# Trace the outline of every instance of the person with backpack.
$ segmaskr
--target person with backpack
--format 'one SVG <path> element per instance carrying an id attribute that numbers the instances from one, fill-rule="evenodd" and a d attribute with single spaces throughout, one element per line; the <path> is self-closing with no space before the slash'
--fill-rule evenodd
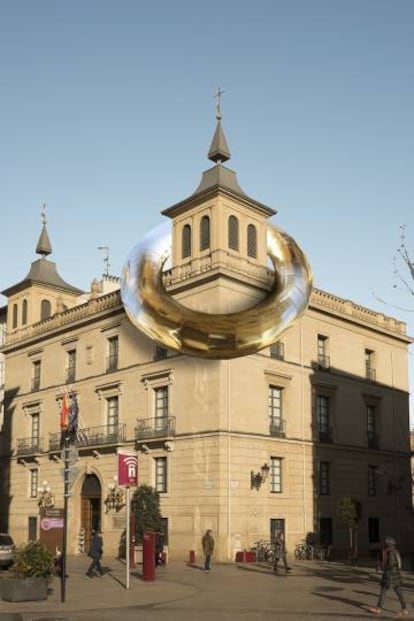
<path id="1" fill-rule="evenodd" d="M 393 588 L 401 604 L 401 610 L 397 615 L 402 617 L 408 615 L 407 607 L 401 589 L 402 580 L 400 571 L 401 567 L 401 557 L 396 547 L 396 543 L 393 537 L 386 537 L 382 552 L 382 569 L 383 573 L 381 579 L 381 588 L 378 603 L 376 607 L 368 607 L 368 611 L 374 614 L 381 614 L 387 590 Z"/>

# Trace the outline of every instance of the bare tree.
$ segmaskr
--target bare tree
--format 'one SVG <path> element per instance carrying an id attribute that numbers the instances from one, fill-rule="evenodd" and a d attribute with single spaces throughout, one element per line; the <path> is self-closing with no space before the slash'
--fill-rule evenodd
<path id="1" fill-rule="evenodd" d="M 414 297 L 414 263 L 412 260 L 406 245 L 406 240 L 405 235 L 406 225 L 400 225 L 400 244 L 397 250 L 398 256 L 394 258 L 394 268 L 393 272 L 396 280 L 403 284 L 410 294 Z M 401 270 L 400 265 L 399 265 L 402 261 L 404 271 L 408 270 L 411 282 Z M 394 289 L 399 287 L 398 283 L 394 284 Z"/>

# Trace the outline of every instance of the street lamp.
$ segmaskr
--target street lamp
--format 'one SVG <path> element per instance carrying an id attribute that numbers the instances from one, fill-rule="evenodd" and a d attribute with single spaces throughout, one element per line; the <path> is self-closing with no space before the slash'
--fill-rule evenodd
<path id="1" fill-rule="evenodd" d="M 52 493 L 51 488 L 46 480 L 44 480 L 41 487 L 38 488 L 39 496 L 38 505 L 42 508 L 50 508 L 54 507 L 55 501 L 54 495 Z"/>

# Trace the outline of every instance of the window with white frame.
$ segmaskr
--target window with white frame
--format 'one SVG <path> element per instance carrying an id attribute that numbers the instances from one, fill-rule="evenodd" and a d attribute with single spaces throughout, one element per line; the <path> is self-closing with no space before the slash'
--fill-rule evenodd
<path id="1" fill-rule="evenodd" d="M 154 389 L 155 409 L 154 407 L 155 421 L 155 429 L 159 431 L 160 430 L 165 428 L 168 422 L 169 406 L 169 391 L 168 386 L 161 386 Z"/>
<path id="2" fill-rule="evenodd" d="M 38 413 L 33 413 L 31 416 L 31 437 L 32 445 L 33 447 L 37 447 L 39 446 L 40 438 L 40 417 Z"/>
<path id="3" fill-rule="evenodd" d="M 271 457 L 270 464 L 270 491 L 273 493 L 282 493 L 282 458 L 278 457 Z"/>
<path id="4" fill-rule="evenodd" d="M 167 457 L 158 457 L 154 459 L 155 473 L 155 488 L 157 492 L 162 493 L 167 492 Z"/>
<path id="5" fill-rule="evenodd" d="M 321 461 L 319 465 L 319 491 L 320 495 L 330 495 L 330 463 L 325 461 Z"/>
<path id="6" fill-rule="evenodd" d="M 108 433 L 112 434 L 117 433 L 118 429 L 119 417 L 119 401 L 118 396 L 111 396 L 106 398 L 106 414 Z"/>
<path id="7" fill-rule="evenodd" d="M 33 498 L 37 498 L 38 494 L 38 469 L 34 468 L 34 469 L 29 470 L 29 474 L 30 480 L 29 479 L 30 491 L 30 497 Z"/>
<path id="8" fill-rule="evenodd" d="M 268 411 L 270 422 L 270 428 L 281 432 L 283 424 L 282 417 L 282 396 L 283 390 L 279 387 L 274 385 L 270 385 L 268 395 Z"/>

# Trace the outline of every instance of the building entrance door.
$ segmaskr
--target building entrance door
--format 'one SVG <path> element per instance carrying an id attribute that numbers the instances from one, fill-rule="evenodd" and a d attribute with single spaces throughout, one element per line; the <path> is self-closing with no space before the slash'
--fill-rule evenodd
<path id="1" fill-rule="evenodd" d="M 87 552 L 89 548 L 92 530 L 101 530 L 101 486 L 98 478 L 94 475 L 86 475 L 82 488 L 81 497 L 81 530 L 84 534 L 84 550 Z"/>

